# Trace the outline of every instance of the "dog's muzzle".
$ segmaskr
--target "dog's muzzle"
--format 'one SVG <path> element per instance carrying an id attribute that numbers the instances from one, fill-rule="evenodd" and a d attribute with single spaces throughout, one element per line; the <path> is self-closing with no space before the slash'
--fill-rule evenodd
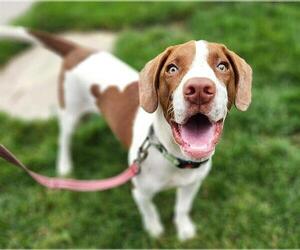
<path id="1" fill-rule="evenodd" d="M 180 147 L 182 152 L 189 157 L 196 160 L 209 157 L 214 151 L 216 145 L 221 135 L 223 127 L 223 119 L 214 122 L 209 116 L 210 111 L 211 111 L 216 94 L 216 86 L 214 82 L 208 78 L 194 77 L 186 81 L 183 88 L 183 93 L 186 104 L 185 118 L 181 122 L 177 123 L 176 121 L 172 121 L 171 124 L 173 136 L 176 142 Z"/>

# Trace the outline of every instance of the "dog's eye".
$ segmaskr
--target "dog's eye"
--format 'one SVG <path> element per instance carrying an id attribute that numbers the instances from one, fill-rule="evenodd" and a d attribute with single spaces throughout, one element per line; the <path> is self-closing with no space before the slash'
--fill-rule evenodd
<path id="1" fill-rule="evenodd" d="M 167 71 L 169 74 L 174 74 L 178 71 L 178 67 L 176 65 L 172 64 L 170 64 L 169 66 L 168 64 Z"/>
<path id="2" fill-rule="evenodd" d="M 217 65 L 217 69 L 221 71 L 222 72 L 226 72 L 228 69 L 228 64 L 226 62 L 222 62 Z"/>

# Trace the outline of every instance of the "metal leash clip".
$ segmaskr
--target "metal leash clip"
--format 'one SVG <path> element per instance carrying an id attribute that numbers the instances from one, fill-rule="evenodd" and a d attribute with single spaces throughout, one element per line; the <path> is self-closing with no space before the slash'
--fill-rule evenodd
<path id="1" fill-rule="evenodd" d="M 135 161 L 135 162 L 138 166 L 139 168 L 139 172 L 138 172 L 139 174 L 141 170 L 140 165 L 147 157 L 148 155 L 148 150 L 151 145 L 149 140 L 150 140 L 149 136 L 148 135 L 142 144 L 139 148 L 137 157 Z"/>

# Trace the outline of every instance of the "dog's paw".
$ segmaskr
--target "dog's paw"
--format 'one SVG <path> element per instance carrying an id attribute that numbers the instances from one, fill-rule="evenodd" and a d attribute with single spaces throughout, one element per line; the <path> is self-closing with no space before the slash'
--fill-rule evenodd
<path id="1" fill-rule="evenodd" d="M 67 177 L 71 175 L 72 171 L 72 167 L 71 167 L 68 165 L 61 165 L 57 167 L 57 175 L 61 177 Z"/>
<path id="2" fill-rule="evenodd" d="M 59 157 L 56 168 L 56 172 L 58 176 L 62 177 L 66 177 L 70 175 L 72 173 L 72 169 L 73 169 L 71 160 L 67 157 Z"/>
<path id="3" fill-rule="evenodd" d="M 175 222 L 177 230 L 178 238 L 181 241 L 185 241 L 194 238 L 196 234 L 196 230 L 195 226 L 188 215 L 183 217 L 175 220 Z"/>
<path id="4" fill-rule="evenodd" d="M 158 238 L 164 233 L 164 229 L 160 221 L 151 220 L 153 221 L 147 221 L 145 224 L 145 230 L 148 232 L 150 236 L 154 238 Z"/>
<path id="5" fill-rule="evenodd" d="M 71 172 L 70 170 L 57 170 L 57 175 L 60 177 L 66 177 L 70 176 Z"/>

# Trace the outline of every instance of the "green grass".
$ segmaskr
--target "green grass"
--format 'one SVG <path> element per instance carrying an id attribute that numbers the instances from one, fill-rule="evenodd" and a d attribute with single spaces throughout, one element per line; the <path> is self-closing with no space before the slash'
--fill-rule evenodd
<path id="1" fill-rule="evenodd" d="M 132 10 L 132 3 L 100 5 L 108 11 L 99 14 L 95 7 L 99 3 L 87 4 L 79 3 L 73 8 L 67 3 L 38 3 L 36 11 L 30 12 L 18 21 L 29 26 L 51 30 L 99 28 L 122 29 L 114 52 L 131 65 L 139 69 L 150 59 L 167 46 L 192 39 L 203 39 L 225 43 L 231 49 L 238 52 L 253 66 L 254 74 L 253 102 L 250 109 L 245 113 L 232 109 L 226 122 L 223 138 L 217 149 L 212 171 L 204 183 L 194 204 L 192 215 L 197 225 L 198 233 L 196 238 L 185 243 L 178 242 L 172 220 L 174 200 L 174 191 L 163 192 L 155 199 L 166 227 L 166 234 L 159 240 L 151 240 L 142 228 L 139 214 L 130 194 L 130 185 L 104 192 L 92 193 L 76 193 L 46 190 L 34 183 L 20 171 L 0 161 L 0 247 L 5 248 L 282 248 L 300 248 L 300 180 L 300 156 L 299 152 L 300 140 L 300 89 L 299 85 L 300 77 L 298 62 L 300 55 L 300 27 L 300 4 L 260 3 L 195 3 L 156 3 L 145 17 L 141 14 L 150 8 L 148 3 L 137 3 L 136 15 L 127 16 Z M 126 164 L 126 153 L 111 135 L 104 121 L 93 115 L 79 127 L 74 136 L 73 151 L 75 165 L 74 178 L 102 178 L 114 175 L 124 169 Z M 0 140 L 33 169 L 45 174 L 55 175 L 58 127 L 55 119 L 43 122 L 23 122 L 2 114 L 0 118 Z M 67 4 L 72 14 L 61 13 Z M 51 13 L 54 25 L 45 21 Z M 74 15 L 85 18 L 81 25 Z M 96 20 L 102 20 L 102 26 L 97 26 Z M 177 18 L 175 10 L 182 14 Z M 168 10 L 159 8 L 160 4 Z"/>
<path id="2" fill-rule="evenodd" d="M 122 2 L 73 2 L 69 3 L 63 2 L 58 2 L 49 4 L 48 4 L 46 9 L 44 3 L 38 3 L 24 16 L 16 20 L 15 23 L 36 28 L 52 31 L 60 31 L 72 28 L 81 30 L 90 29 L 98 29 L 100 28 L 112 30 L 119 30 L 123 28 L 134 27 L 143 27 L 157 23 L 166 23 L 169 21 L 182 21 L 192 13 L 193 13 L 198 4 L 193 2 L 185 3 L 147 2 L 149 3 L 135 2 L 130 3 Z M 82 19 L 88 14 L 88 18 Z M 67 8 L 69 12 L 65 12 Z"/>

